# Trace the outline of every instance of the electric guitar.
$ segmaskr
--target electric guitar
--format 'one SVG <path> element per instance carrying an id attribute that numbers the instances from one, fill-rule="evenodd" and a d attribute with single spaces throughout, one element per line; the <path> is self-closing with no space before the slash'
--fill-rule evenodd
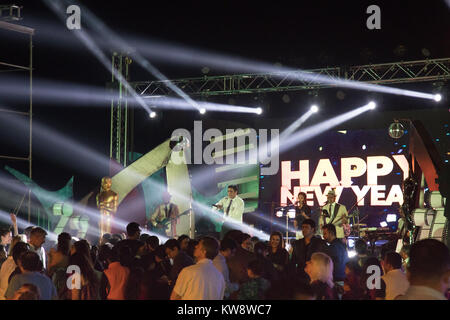
<path id="1" fill-rule="evenodd" d="M 168 224 L 171 222 L 172 218 L 168 217 L 170 218 L 165 218 L 161 221 L 156 224 L 158 225 L 162 225 L 159 228 L 150 224 L 151 230 L 152 231 L 156 233 L 164 233 Z M 189 208 L 177 216 L 177 218 L 178 218 L 189 213 L 189 212 L 193 209 Z"/>

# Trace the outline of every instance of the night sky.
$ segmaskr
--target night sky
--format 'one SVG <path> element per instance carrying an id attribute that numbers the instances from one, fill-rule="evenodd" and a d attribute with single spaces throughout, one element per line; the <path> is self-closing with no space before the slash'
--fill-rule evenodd
<path id="1" fill-rule="evenodd" d="M 425 59 L 450 57 L 450 9 L 444 1 L 279 1 L 267 3 L 259 1 L 193 1 L 175 2 L 133 1 L 129 0 L 124 2 L 100 1 L 82 1 L 86 6 L 112 29 L 120 34 L 172 43 L 176 45 L 229 55 L 296 68 L 307 69 Z M 21 24 L 35 28 L 33 61 L 35 83 L 42 79 L 66 83 L 75 83 L 104 88 L 111 75 L 42 1 L 14 1 L 23 7 Z M 34 103 L 34 120 L 47 126 L 105 155 L 109 155 L 109 104 L 95 107 L 45 103 L 36 99 Z M 100 178 L 107 173 L 107 168 L 99 168 L 98 173 L 87 173 L 83 168 L 83 156 L 70 149 L 57 151 L 45 141 L 36 140 L 33 158 L 33 178 L 42 187 L 54 190 L 62 188 L 71 176 L 75 175 L 74 191 L 76 199 L 97 186 Z M 170 136 L 171 131 L 181 125 L 190 130 L 194 119 L 201 119 L 195 111 L 166 111 L 152 122 L 143 110 L 136 110 L 135 150 L 143 154 Z M 290 103 L 282 102 L 283 93 L 268 94 L 263 97 L 254 95 L 233 96 L 237 105 L 250 105 L 260 98 L 269 108 L 263 117 L 290 120 L 299 113 L 299 103 L 309 100 L 308 91 L 289 92 Z M 358 104 L 366 93 L 343 89 L 346 98 L 340 101 L 336 96 L 338 89 L 319 90 L 319 98 L 324 102 L 323 117 L 339 113 Z M 448 103 L 445 99 L 442 105 L 436 107 L 433 102 L 412 98 L 381 95 L 382 103 L 379 112 L 416 109 L 448 109 Z M 190 67 L 157 61 L 153 64 L 170 79 L 203 76 L 201 66 Z M 26 58 L 16 46 L 23 46 L 18 39 L 3 37 L 0 43 L 1 60 Z M 367 30 L 366 25 L 366 7 L 375 3 L 381 7 L 381 30 Z M 229 120 L 236 119 L 243 123 L 253 124 L 255 115 L 225 115 L 221 113 L 211 113 L 206 117 Z M 154 80 L 134 62 L 131 68 L 131 81 Z M 395 86 L 429 93 L 434 88 L 431 82 Z M 225 75 L 229 72 L 206 65 L 210 70 L 207 75 Z M 2 150 L 7 151 L 15 142 L 4 138 L 1 143 Z M 62 154 L 75 160 L 76 164 L 62 164 Z M 1 160 L 2 168 L 4 164 L 20 169 L 22 165 Z M 227 103 L 231 96 L 210 99 Z M 54 30 L 55 38 L 49 37 L 49 33 L 39 30 Z M 43 154 L 51 154 L 51 160 Z"/>

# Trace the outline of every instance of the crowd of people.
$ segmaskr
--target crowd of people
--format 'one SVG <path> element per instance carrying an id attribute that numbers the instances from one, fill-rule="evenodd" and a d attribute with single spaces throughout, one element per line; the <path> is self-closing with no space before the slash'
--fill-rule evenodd
<path id="1" fill-rule="evenodd" d="M 301 223 L 303 237 L 293 242 L 287 252 L 281 232 L 272 232 L 269 241 L 263 241 L 237 230 L 230 230 L 219 240 L 210 236 L 192 239 L 185 235 L 161 243 L 157 235 L 141 234 L 140 226 L 133 221 L 127 225 L 126 236 L 119 234 L 104 234 L 98 243 L 92 244 L 85 240 L 74 240 L 69 233 L 59 233 L 57 244 L 46 253 L 43 247 L 48 232 L 38 226 L 25 229 L 25 235 L 12 234 L 9 230 L 1 231 L 0 299 L 28 300 L 45 299 L 72 300 L 223 300 L 274 300 L 278 299 L 317 300 L 380 300 L 425 299 L 442 300 L 447 299 L 450 286 L 450 252 L 444 243 L 431 239 L 421 240 L 409 247 L 405 246 L 400 254 L 392 251 L 384 252 L 377 256 L 370 255 L 365 240 L 358 240 L 355 245 L 356 255 L 349 259 L 346 245 L 336 237 L 336 227 L 330 223 L 322 227 L 323 237 L 317 235 L 315 221 L 305 218 Z"/>

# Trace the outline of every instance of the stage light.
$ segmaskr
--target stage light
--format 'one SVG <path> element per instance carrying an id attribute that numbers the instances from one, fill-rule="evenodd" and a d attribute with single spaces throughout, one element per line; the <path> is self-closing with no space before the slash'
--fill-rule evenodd
<path id="1" fill-rule="evenodd" d="M 349 250 L 348 253 L 348 258 L 352 258 L 356 256 L 357 254 L 355 250 Z"/>
<path id="2" fill-rule="evenodd" d="M 437 102 L 441 101 L 442 97 L 440 94 L 435 94 L 433 99 Z"/>
<path id="3" fill-rule="evenodd" d="M 310 111 L 314 113 L 318 112 L 319 109 L 317 105 L 312 105 L 310 110 L 312 110 Z"/>
<path id="4" fill-rule="evenodd" d="M 387 227 L 388 225 L 386 221 L 382 221 L 380 224 L 381 227 Z"/>
<path id="5" fill-rule="evenodd" d="M 258 107 L 255 112 L 255 113 L 259 115 L 262 114 L 262 110 L 263 112 L 262 108 Z"/>
<path id="6" fill-rule="evenodd" d="M 152 111 L 149 115 L 150 118 L 155 118 L 156 116 L 156 112 Z"/>
<path id="7" fill-rule="evenodd" d="M 373 110 L 374 109 L 376 108 L 376 103 L 374 101 L 370 101 L 368 104 L 369 109 Z"/>
<path id="8" fill-rule="evenodd" d="M 280 218 L 283 217 L 283 211 L 280 210 L 276 212 L 276 216 Z"/>
<path id="9" fill-rule="evenodd" d="M 294 219 L 295 218 L 296 210 L 294 209 L 289 209 L 288 212 L 288 216 L 290 219 Z"/>
<path id="10" fill-rule="evenodd" d="M 366 145 L 363 145 L 362 148 L 362 150 L 366 150 L 367 146 L 366 148 Z"/>
<path id="11" fill-rule="evenodd" d="M 199 110 L 200 114 L 205 114 L 206 113 L 206 109 L 204 108 L 202 108 Z"/>
<path id="12" fill-rule="evenodd" d="M 389 222 L 396 222 L 397 220 L 397 215 L 395 214 L 387 214 L 386 221 Z"/>

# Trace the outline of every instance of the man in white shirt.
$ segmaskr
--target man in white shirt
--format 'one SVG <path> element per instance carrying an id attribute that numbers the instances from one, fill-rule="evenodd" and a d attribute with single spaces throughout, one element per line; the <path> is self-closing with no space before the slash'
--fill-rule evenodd
<path id="1" fill-rule="evenodd" d="M 386 293 L 385 300 L 393 300 L 400 295 L 404 295 L 409 287 L 409 282 L 405 273 L 401 269 L 402 265 L 402 261 L 401 257 L 398 253 L 394 252 L 387 252 L 384 258 L 381 262 L 384 272 L 382 279 L 385 283 L 386 287 Z"/>
<path id="2" fill-rule="evenodd" d="M 322 207 L 322 211 L 320 214 L 319 224 L 320 228 L 318 229 L 322 230 L 322 227 L 327 224 L 331 224 L 335 225 L 336 229 L 336 237 L 339 239 L 343 239 L 345 235 L 344 234 L 344 230 L 342 225 L 347 223 L 347 211 L 346 207 L 342 204 L 336 203 L 336 195 L 335 190 L 330 190 L 327 195 L 327 203 Z M 327 211 L 325 215 L 323 211 Z"/>
<path id="3" fill-rule="evenodd" d="M 237 250 L 237 245 L 235 241 L 228 238 L 226 238 L 221 241 L 219 253 L 213 260 L 213 264 L 222 274 L 224 278 L 225 282 L 225 298 L 227 298 L 235 291 L 239 290 L 239 284 L 235 283 L 231 283 L 229 276 L 229 271 L 226 259 L 234 256 Z"/>
<path id="4" fill-rule="evenodd" d="M 222 274 L 213 264 L 212 260 L 217 256 L 219 249 L 219 245 L 217 240 L 211 237 L 203 237 L 195 248 L 194 255 L 196 259 L 196 264 L 191 266 L 186 267 L 180 272 L 170 298 L 172 300 L 223 300 L 225 289 L 225 281 Z"/>
<path id="5" fill-rule="evenodd" d="M 244 209 L 245 205 L 243 200 L 238 196 L 238 189 L 236 185 L 229 185 L 228 188 L 228 196 L 223 198 L 218 202 L 214 206 L 218 209 L 223 211 L 224 215 L 224 220 L 230 218 L 233 222 L 242 223 L 243 221 L 243 217 Z M 222 237 L 228 230 L 237 229 L 231 225 L 231 226 L 222 225 Z"/>
<path id="6" fill-rule="evenodd" d="M 405 295 L 400 296 L 395 300 L 447 300 L 445 294 L 450 287 L 450 253 L 448 247 L 443 243 L 434 239 L 427 239 L 416 242 L 412 246 L 410 252 L 410 262 L 407 274 L 410 286 Z"/>
<path id="7" fill-rule="evenodd" d="M 33 228 L 30 233 L 30 240 L 29 242 L 30 246 L 30 250 L 37 253 L 43 265 L 43 269 L 46 270 L 47 268 L 47 259 L 45 250 L 42 246 L 45 242 L 46 237 L 47 233 L 45 230 L 39 227 L 33 227 Z"/>

